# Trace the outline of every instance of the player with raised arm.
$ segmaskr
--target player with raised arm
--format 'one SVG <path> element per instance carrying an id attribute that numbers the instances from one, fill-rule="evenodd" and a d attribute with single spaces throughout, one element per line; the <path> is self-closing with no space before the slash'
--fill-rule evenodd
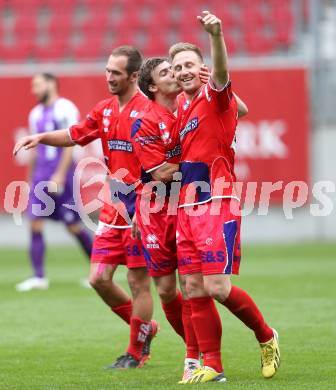
<path id="1" fill-rule="evenodd" d="M 221 321 L 212 298 L 225 306 L 248 327 L 253 330 L 261 348 L 262 374 L 267 379 L 274 375 L 280 363 L 280 355 L 276 332 L 268 326 L 256 304 L 245 291 L 231 284 L 231 274 L 238 274 L 240 262 L 240 220 L 239 199 L 235 190 L 234 158 L 235 154 L 235 135 L 237 120 L 237 103 L 232 91 L 228 73 L 227 54 L 220 19 L 205 10 L 198 18 L 210 38 L 212 66 L 211 78 L 204 87 L 198 77 L 199 70 L 203 62 L 201 51 L 197 46 L 187 43 L 177 43 L 170 48 L 170 55 L 175 76 L 184 91 L 184 100 L 179 111 L 179 131 L 182 148 L 180 169 L 182 173 L 181 189 L 178 213 L 177 236 L 177 247 L 180 273 L 186 275 L 186 288 L 192 311 L 192 321 L 200 350 L 203 355 L 203 367 L 195 372 L 192 377 L 182 383 L 202 383 L 212 381 L 226 381 L 221 360 Z"/>
<path id="2" fill-rule="evenodd" d="M 46 277 L 44 268 L 45 256 L 45 244 L 43 234 L 43 226 L 46 218 L 63 222 L 69 232 L 79 243 L 86 255 L 90 258 L 92 246 L 92 239 L 88 232 L 82 227 L 78 213 L 63 206 L 63 204 L 73 204 L 73 177 L 75 166 L 73 160 L 73 149 L 69 148 L 65 150 L 44 145 L 39 145 L 37 149 L 31 152 L 28 179 L 31 185 L 28 207 L 28 215 L 30 220 L 31 240 L 29 253 L 34 276 L 16 285 L 16 290 L 22 292 L 29 291 L 33 289 L 45 289 L 49 287 L 49 281 Z M 29 115 L 29 128 L 32 133 L 37 134 L 44 132 L 51 133 L 58 129 L 70 126 L 79 121 L 79 111 L 72 101 L 59 96 L 58 89 L 59 83 L 57 77 L 49 73 L 41 73 L 35 75 L 32 80 L 31 90 L 39 103 L 32 109 Z M 48 209 L 43 201 L 45 190 L 53 200 L 53 209 Z M 56 184 L 57 193 L 48 192 L 50 183 Z M 87 279 L 82 284 L 88 286 Z"/>
<path id="3" fill-rule="evenodd" d="M 100 219 L 94 242 L 91 259 L 90 282 L 105 303 L 118 315 L 130 325 L 130 342 L 126 352 L 109 368 L 132 368 L 141 367 L 149 356 L 150 341 L 157 331 L 157 322 L 151 319 L 153 311 L 153 303 L 150 291 L 150 281 L 142 251 L 141 240 L 131 237 L 131 221 L 135 208 L 135 185 L 140 176 L 140 164 L 134 152 L 131 140 L 131 128 L 148 99 L 139 91 L 137 86 L 138 72 L 142 62 L 142 56 L 136 48 L 129 46 L 121 46 L 113 50 L 107 62 L 106 71 L 107 84 L 112 97 L 98 103 L 80 124 L 55 132 L 52 136 L 46 133 L 25 138 L 16 144 L 14 154 L 23 147 L 28 149 L 40 143 L 57 146 L 71 146 L 75 143 L 83 146 L 96 139 L 100 139 L 106 164 L 110 172 L 109 182 L 112 201 L 105 203 L 100 215 Z M 125 291 L 112 281 L 117 264 L 128 264 L 128 281 L 132 294 L 132 301 Z M 121 170 L 127 173 L 124 178 L 117 177 Z M 120 205 L 125 212 L 122 216 L 116 209 L 120 210 Z"/>
<path id="4" fill-rule="evenodd" d="M 186 345 L 186 351 L 183 380 L 190 378 L 196 368 L 200 368 L 199 351 L 191 320 L 191 308 L 185 292 L 185 275 L 180 276 L 180 282 L 183 298 L 176 288 L 176 279 L 175 272 L 177 268 L 176 237 L 176 209 L 173 204 L 173 196 L 170 197 L 170 191 L 173 174 L 178 171 L 178 164 L 180 160 L 181 148 L 176 120 L 178 102 L 177 97 L 181 91 L 181 87 L 177 84 L 171 69 L 171 65 L 166 58 L 154 57 L 145 61 L 140 70 L 139 77 L 139 87 L 148 96 L 149 101 L 139 124 L 134 132 L 134 145 L 143 169 L 142 180 L 145 185 L 151 184 L 149 193 L 143 193 L 142 202 L 139 198 L 136 206 L 137 220 L 147 255 L 147 265 L 149 273 L 153 278 L 160 298 L 162 306 L 168 320 L 177 333 L 184 337 Z M 205 83 L 209 80 L 209 70 L 201 68 L 200 73 L 201 80 Z M 240 99 L 240 117 L 248 112 L 246 106 Z M 155 187 L 160 182 L 166 183 L 165 191 L 161 194 Z M 148 209 L 153 209 L 156 202 L 164 205 L 148 215 L 148 221 L 146 221 Z M 175 206 L 179 198 L 175 197 Z"/>

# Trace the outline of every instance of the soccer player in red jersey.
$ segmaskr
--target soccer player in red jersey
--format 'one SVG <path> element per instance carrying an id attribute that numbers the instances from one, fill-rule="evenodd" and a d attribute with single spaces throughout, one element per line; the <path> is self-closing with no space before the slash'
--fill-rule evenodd
<path id="1" fill-rule="evenodd" d="M 225 381 L 220 352 L 222 327 L 220 319 L 212 298 L 225 306 L 247 326 L 254 331 L 255 335 L 261 346 L 262 374 L 268 379 L 275 374 L 280 362 L 280 355 L 276 332 L 268 326 L 255 303 L 245 291 L 231 284 L 231 274 L 238 274 L 240 261 L 240 222 L 239 199 L 235 190 L 234 158 L 235 154 L 235 133 L 237 121 L 237 103 L 231 89 L 227 64 L 227 55 L 220 20 L 206 10 L 198 18 L 210 38 L 212 65 L 211 79 L 204 87 L 198 76 L 199 70 L 203 62 L 201 51 L 194 44 L 178 43 L 169 48 L 175 77 L 185 92 L 178 120 L 182 151 L 180 169 L 182 173 L 181 190 L 178 214 L 177 241 L 179 273 L 186 275 L 186 288 L 192 311 L 192 320 L 200 350 L 203 354 L 203 367 L 184 383 L 201 383 L 211 381 Z"/>
<path id="2" fill-rule="evenodd" d="M 14 148 L 15 154 L 23 147 L 28 149 L 40 143 L 56 146 L 73 146 L 74 143 L 83 146 L 96 139 L 100 139 L 106 164 L 110 172 L 109 183 L 111 194 L 111 202 L 106 204 L 101 211 L 99 224 L 94 241 L 91 259 L 90 282 L 107 305 L 118 315 L 130 325 L 130 342 L 126 354 L 122 355 L 110 368 L 130 368 L 141 367 L 149 355 L 150 341 L 157 331 L 157 323 L 151 319 L 153 311 L 153 303 L 150 291 L 150 280 L 146 268 L 146 263 L 142 253 L 141 241 L 131 237 L 131 220 L 134 214 L 136 197 L 135 184 L 140 176 L 140 164 L 134 151 L 130 134 L 137 125 L 139 114 L 147 102 L 147 98 L 138 90 L 137 82 L 138 72 L 142 62 L 141 54 L 134 47 L 122 46 L 113 50 L 106 67 L 106 80 L 112 97 L 98 103 L 81 123 L 70 128 L 23 138 Z M 128 282 L 132 292 L 133 300 L 112 280 L 117 264 L 128 264 Z M 121 207 L 125 211 L 121 214 L 115 211 Z M 117 176 L 122 172 L 127 173 L 121 178 Z"/>
<path id="3" fill-rule="evenodd" d="M 178 166 L 181 150 L 176 124 L 177 95 L 182 91 L 173 76 L 170 63 L 164 58 L 149 58 L 142 66 L 139 75 L 139 87 L 150 99 L 141 118 L 141 124 L 134 135 L 134 143 L 142 168 L 142 181 L 144 185 L 142 196 L 138 198 L 136 206 L 137 220 L 142 237 L 149 275 L 153 277 L 166 317 L 174 329 L 184 340 L 186 344 L 186 352 L 184 376 L 189 375 L 199 366 L 199 351 L 191 320 L 191 309 L 185 293 L 185 276 L 180 279 L 181 292 L 177 289 L 176 282 L 177 257 L 176 248 L 176 213 L 169 213 L 169 200 L 170 184 L 173 179 L 173 174 L 178 171 Z M 166 183 L 162 190 L 162 182 Z M 162 206 L 155 207 L 156 203 Z"/>
<path id="4" fill-rule="evenodd" d="M 186 353 L 184 374 L 182 380 L 187 380 L 200 365 L 199 360 L 199 351 L 191 320 L 191 308 L 185 292 L 185 275 L 180 275 L 180 284 L 183 296 L 182 305 L 181 304 L 181 293 L 177 293 L 175 271 L 177 267 L 176 238 L 176 209 L 177 199 L 169 196 L 174 173 L 178 171 L 178 164 L 180 160 L 181 148 L 176 120 L 178 103 L 177 98 L 182 88 L 177 84 L 171 69 L 171 65 L 166 58 L 154 57 L 145 61 L 140 70 L 139 77 L 139 87 L 150 99 L 141 119 L 141 124 L 134 135 L 134 145 L 143 169 L 142 180 L 146 185 L 150 184 L 149 189 L 143 192 L 143 197 L 138 199 L 136 208 L 138 224 L 147 256 L 147 264 L 150 274 L 154 280 L 167 318 L 177 333 L 183 337 L 186 343 Z M 209 80 L 208 70 L 200 68 L 200 79 L 205 83 Z M 238 98 L 240 117 L 247 113 L 247 106 Z M 161 186 L 160 181 L 166 183 L 162 195 L 156 186 Z M 160 207 L 155 207 L 156 203 Z M 183 323 L 184 333 L 182 328 Z"/>

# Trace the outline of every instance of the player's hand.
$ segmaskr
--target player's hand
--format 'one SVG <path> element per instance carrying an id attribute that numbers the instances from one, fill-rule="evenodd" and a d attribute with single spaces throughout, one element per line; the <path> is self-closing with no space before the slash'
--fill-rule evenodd
<path id="1" fill-rule="evenodd" d="M 131 236 L 133 239 L 141 239 L 141 234 L 137 224 L 136 215 L 134 215 L 132 219 L 132 223 Z"/>
<path id="2" fill-rule="evenodd" d="M 208 68 L 204 63 L 201 67 L 199 74 L 199 77 L 202 83 L 206 84 L 209 80 L 210 76 L 210 73 Z"/>
<path id="3" fill-rule="evenodd" d="M 202 12 L 203 16 L 197 16 L 197 18 L 201 23 L 206 31 L 210 34 L 214 36 L 216 36 L 220 35 L 222 31 L 221 24 L 221 20 L 214 15 L 212 14 L 208 11 L 204 11 Z"/>
<path id="4" fill-rule="evenodd" d="M 22 139 L 15 144 L 13 151 L 14 156 L 23 148 L 26 150 L 36 147 L 39 144 L 40 138 L 38 134 L 34 135 L 32 135 L 23 137 Z"/>
<path id="5" fill-rule="evenodd" d="M 65 177 L 63 174 L 55 172 L 51 177 L 49 181 L 55 183 L 57 187 L 57 194 L 59 194 L 63 193 L 64 189 Z"/>

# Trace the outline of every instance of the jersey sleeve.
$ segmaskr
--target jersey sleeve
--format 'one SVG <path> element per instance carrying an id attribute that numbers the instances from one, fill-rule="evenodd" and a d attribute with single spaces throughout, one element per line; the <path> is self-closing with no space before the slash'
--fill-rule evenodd
<path id="1" fill-rule="evenodd" d="M 133 138 L 135 150 L 142 167 L 148 173 L 158 168 L 166 163 L 165 146 L 160 133 L 157 123 L 151 121 L 145 119 L 139 120 L 139 119 L 132 125 L 138 127 L 137 131 Z"/>
<path id="2" fill-rule="evenodd" d="M 69 127 L 69 135 L 71 139 L 74 143 L 79 145 L 84 146 L 97 139 L 100 138 L 100 130 L 101 116 L 97 107 L 97 106 L 87 115 L 86 119 L 85 119 L 78 124 Z"/>
<path id="3" fill-rule="evenodd" d="M 210 78 L 209 82 L 206 84 L 204 89 L 205 97 L 210 104 L 215 104 L 219 111 L 223 112 L 229 109 L 233 96 L 230 79 L 221 89 L 218 89 L 214 83 L 214 81 Z"/>

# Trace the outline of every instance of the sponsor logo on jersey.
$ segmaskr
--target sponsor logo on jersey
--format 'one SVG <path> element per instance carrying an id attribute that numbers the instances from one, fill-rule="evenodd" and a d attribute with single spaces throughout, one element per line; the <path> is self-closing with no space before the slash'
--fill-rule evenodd
<path id="1" fill-rule="evenodd" d="M 130 114 L 130 118 L 134 118 L 138 116 L 139 112 L 135 111 L 137 110 L 132 110 Z"/>
<path id="2" fill-rule="evenodd" d="M 108 140 L 108 146 L 109 150 L 119 151 L 128 152 L 130 153 L 133 152 L 133 148 L 132 143 L 127 141 L 114 139 L 112 140 Z"/>
<path id="3" fill-rule="evenodd" d="M 187 258 L 182 258 L 178 260 L 178 266 L 183 266 L 187 265 L 192 264 L 192 258 L 190 257 L 185 257 Z"/>
<path id="4" fill-rule="evenodd" d="M 147 145 L 149 144 L 153 144 L 161 137 L 157 136 L 139 136 L 134 139 L 135 142 L 139 142 L 141 146 Z"/>
<path id="5" fill-rule="evenodd" d="M 103 111 L 103 116 L 107 116 L 105 117 L 110 116 L 111 116 L 112 112 L 112 109 L 107 109 L 106 107 Z"/>
<path id="6" fill-rule="evenodd" d="M 136 245 L 128 245 L 127 248 L 127 256 L 129 256 L 138 257 L 142 255 L 140 250 L 138 246 Z"/>
<path id="7" fill-rule="evenodd" d="M 157 238 L 155 234 L 148 234 L 146 238 L 147 243 L 146 247 L 152 249 L 157 249 L 159 248 L 159 244 L 157 242 Z"/>
<path id="8" fill-rule="evenodd" d="M 174 149 L 170 150 L 169 149 L 166 153 L 166 159 L 170 159 L 176 156 L 182 155 L 181 154 L 181 145 L 177 145 Z"/>
<path id="9" fill-rule="evenodd" d="M 218 263 L 216 262 L 223 263 L 225 260 L 225 255 L 224 251 L 202 251 L 201 254 L 201 259 L 202 263 Z"/>
<path id="10" fill-rule="evenodd" d="M 194 117 L 196 118 L 192 118 L 182 130 L 180 130 L 180 137 L 181 139 L 188 133 L 194 130 L 198 127 L 198 117 Z"/>
<path id="11" fill-rule="evenodd" d="M 159 125 L 159 129 L 162 130 L 163 130 L 167 128 L 166 124 L 164 122 L 160 122 Z"/>

